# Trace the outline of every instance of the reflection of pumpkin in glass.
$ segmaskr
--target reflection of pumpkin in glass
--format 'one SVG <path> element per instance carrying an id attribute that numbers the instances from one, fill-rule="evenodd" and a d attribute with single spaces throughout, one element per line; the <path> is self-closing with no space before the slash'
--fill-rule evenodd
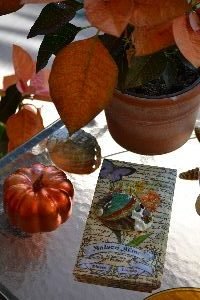
<path id="1" fill-rule="evenodd" d="M 7 215 L 10 224 L 17 227 L 26 232 L 31 233 L 50 231 L 54 230 L 61 224 L 65 222 L 71 214 L 72 210 L 72 199 L 74 191 L 72 184 L 65 174 L 65 173 L 53 166 L 45 166 L 38 163 L 29 168 L 23 168 L 19 169 L 7 177 L 4 183 L 4 209 Z"/>
<path id="2" fill-rule="evenodd" d="M 1 247 L 0 254 L 0 281 L 6 285 L 10 289 L 12 293 L 21 286 L 22 282 L 26 279 L 26 272 L 29 272 L 30 269 L 33 274 L 39 277 L 41 273 L 41 267 L 47 259 L 47 255 L 48 237 L 46 234 L 35 234 L 31 236 L 14 236 L 12 232 L 7 232 L 4 230 L 0 230 L 0 243 Z"/>

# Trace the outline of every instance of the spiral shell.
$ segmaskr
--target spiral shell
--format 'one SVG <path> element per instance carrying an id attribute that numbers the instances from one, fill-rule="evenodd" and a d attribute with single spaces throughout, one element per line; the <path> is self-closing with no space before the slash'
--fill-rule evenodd
<path id="1" fill-rule="evenodd" d="M 186 171 L 179 174 L 179 178 L 187 180 L 198 180 L 199 173 L 199 169 L 197 166 L 197 168 Z"/>

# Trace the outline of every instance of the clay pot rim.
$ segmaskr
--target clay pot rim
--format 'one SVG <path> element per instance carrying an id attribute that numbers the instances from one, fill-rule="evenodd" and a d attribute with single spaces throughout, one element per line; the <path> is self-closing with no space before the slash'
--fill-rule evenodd
<path id="1" fill-rule="evenodd" d="M 200 93 L 200 78 L 198 78 L 195 82 L 186 88 L 180 91 L 168 95 L 152 96 L 147 96 L 143 97 L 138 95 L 134 95 L 125 94 L 116 89 L 115 88 L 114 94 L 117 98 L 130 104 L 134 102 L 134 104 L 142 105 L 146 106 L 154 104 L 164 105 L 175 104 L 178 100 L 182 102 L 193 96 L 193 94 L 197 94 L 197 92 L 198 88 Z"/>

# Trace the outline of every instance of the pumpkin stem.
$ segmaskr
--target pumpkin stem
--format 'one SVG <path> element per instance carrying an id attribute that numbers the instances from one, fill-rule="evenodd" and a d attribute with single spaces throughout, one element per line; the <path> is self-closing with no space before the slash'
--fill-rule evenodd
<path id="1" fill-rule="evenodd" d="M 43 189 L 42 177 L 43 179 L 43 174 L 41 174 L 35 181 L 33 184 L 33 188 L 34 192 L 36 192 L 40 190 L 42 187 Z"/>

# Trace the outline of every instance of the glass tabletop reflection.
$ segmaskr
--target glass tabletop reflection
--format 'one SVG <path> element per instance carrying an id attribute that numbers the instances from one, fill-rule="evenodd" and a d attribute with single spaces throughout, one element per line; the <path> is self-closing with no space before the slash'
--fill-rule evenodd
<path id="1" fill-rule="evenodd" d="M 73 269 L 75 265 L 86 221 L 90 208 L 100 169 L 88 175 L 66 174 L 75 187 L 75 196 L 72 215 L 70 219 L 53 232 L 29 235 L 13 229 L 8 225 L 2 204 L 2 185 L 6 176 L 21 166 L 28 166 L 35 162 L 40 162 L 47 165 L 53 164 L 46 149 L 38 153 L 34 153 L 31 149 L 56 130 L 61 130 L 63 124 L 58 120 L 48 127 L 42 136 L 37 137 L 37 141 L 29 141 L 28 146 L 20 148 L 12 155 L 8 159 L 0 160 L 0 246 L 0 281 L 10 293 L 20 300 L 38 300 L 42 299 L 55 300 L 73 299 L 77 300 L 88 299 L 108 299 L 141 300 L 148 296 L 148 293 L 132 291 L 77 282 L 73 276 Z M 172 209 L 166 256 L 161 288 L 153 292 L 178 287 L 200 287 L 200 218 L 197 214 L 195 208 L 196 199 L 199 193 L 199 182 L 182 180 L 177 176 L 175 191 Z M 95 136 L 101 148 L 102 159 L 106 158 L 148 165 L 165 167 L 177 169 L 177 174 L 184 171 L 195 168 L 199 166 L 199 156 L 200 144 L 193 134 L 188 142 L 180 148 L 168 154 L 153 156 L 146 156 L 132 153 L 119 146 L 112 138 L 108 131 L 104 114 L 103 112 L 83 129 Z"/>

